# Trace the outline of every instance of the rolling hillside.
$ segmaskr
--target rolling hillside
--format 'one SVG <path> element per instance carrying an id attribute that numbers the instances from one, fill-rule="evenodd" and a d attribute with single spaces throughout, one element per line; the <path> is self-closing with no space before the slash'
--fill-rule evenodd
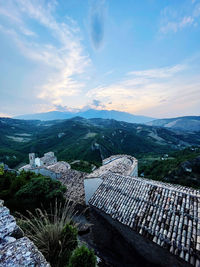
<path id="1" fill-rule="evenodd" d="M 144 166 L 140 168 L 140 174 L 142 173 L 146 177 L 156 180 L 189 186 L 200 188 L 200 148 L 187 148 L 182 151 L 178 151 L 170 153 L 167 158 L 161 159 L 155 161 L 151 164 Z"/>
<path id="2" fill-rule="evenodd" d="M 164 127 L 172 130 L 191 131 L 200 131 L 200 116 L 186 116 L 184 117 L 179 117 L 175 118 L 165 119 L 154 120 L 150 122 L 145 123 L 150 126 L 155 126 Z"/>
<path id="3" fill-rule="evenodd" d="M 77 159 L 100 163 L 102 159 L 113 154 L 122 153 L 133 155 L 140 158 L 144 155 L 149 154 L 161 155 L 163 153 L 167 153 L 171 151 L 179 150 L 191 145 L 200 145 L 200 137 L 199 133 L 176 133 L 165 128 L 148 126 L 146 125 L 121 122 L 115 120 L 97 119 L 87 119 L 76 117 L 76 118 L 60 121 L 50 121 L 46 122 L 17 120 L 1 118 L 0 121 L 0 161 L 7 163 L 11 168 L 22 162 L 28 162 L 28 152 L 36 152 L 40 156 L 45 152 L 53 150 L 60 160 L 77 160 Z"/>

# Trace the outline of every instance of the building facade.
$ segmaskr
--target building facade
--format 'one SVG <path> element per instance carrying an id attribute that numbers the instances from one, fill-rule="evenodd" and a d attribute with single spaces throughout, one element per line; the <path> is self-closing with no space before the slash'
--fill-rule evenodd
<path id="1" fill-rule="evenodd" d="M 54 152 L 49 152 L 45 153 L 43 157 L 39 158 L 40 157 L 35 157 L 35 153 L 29 153 L 29 163 L 32 168 L 42 167 L 43 166 L 47 166 L 57 163 L 57 159 L 55 155 L 54 156 Z"/>

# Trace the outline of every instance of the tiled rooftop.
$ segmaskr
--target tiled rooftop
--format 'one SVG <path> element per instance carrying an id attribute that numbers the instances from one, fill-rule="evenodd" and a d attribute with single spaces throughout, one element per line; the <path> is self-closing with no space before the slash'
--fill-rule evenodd
<path id="1" fill-rule="evenodd" d="M 119 222 L 129 227 L 141 235 L 147 238 L 176 255 L 195 266 L 200 266 L 200 191 L 191 188 L 140 178 L 118 175 L 108 172 L 104 176 L 101 184 L 90 200 L 89 204 L 101 210 Z"/>
<path id="2" fill-rule="evenodd" d="M 128 155 L 114 155 L 110 157 L 103 160 L 103 165 L 99 168 L 92 172 L 91 174 L 87 175 L 88 178 L 97 177 L 98 177 L 104 174 L 108 171 L 112 171 L 110 172 L 115 173 L 126 175 L 130 175 L 135 167 L 137 167 L 137 165 L 138 161 L 133 157 Z"/>
<path id="3" fill-rule="evenodd" d="M 71 168 L 70 164 L 64 161 L 60 161 L 54 164 L 50 164 L 52 165 L 45 167 L 48 169 L 53 171 L 57 173 L 62 173 L 70 169 Z"/>
<path id="4" fill-rule="evenodd" d="M 68 198 L 76 202 L 76 203 L 85 204 L 85 197 L 84 184 L 84 180 L 86 175 L 87 174 L 82 172 L 70 169 L 66 169 L 65 171 L 61 172 L 61 177 L 57 179 L 61 182 L 61 183 L 67 187 L 67 190 L 65 194 L 66 198 Z"/>
<path id="5" fill-rule="evenodd" d="M 47 169 L 52 171 L 56 173 L 62 173 L 67 170 L 71 168 L 70 164 L 66 162 L 62 161 L 58 161 L 60 162 L 57 162 L 48 166 L 49 165 L 45 166 L 36 167 L 32 168 L 30 164 L 28 164 L 24 166 L 19 169 L 20 171 L 24 169 L 28 170 L 35 169 Z"/>

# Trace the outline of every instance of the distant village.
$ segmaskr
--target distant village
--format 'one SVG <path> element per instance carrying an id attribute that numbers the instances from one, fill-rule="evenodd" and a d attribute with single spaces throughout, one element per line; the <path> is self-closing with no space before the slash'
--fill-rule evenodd
<path id="1" fill-rule="evenodd" d="M 62 161 L 58 161 L 53 152 L 47 152 L 40 158 L 35 156 L 35 153 L 29 153 L 29 164 L 22 167 L 18 171 L 29 171 L 42 174 L 58 180 L 67 187 L 66 197 L 79 204 L 90 208 L 90 218 L 92 225 L 93 236 L 96 243 L 105 249 L 113 246 L 117 248 L 124 245 L 129 244 L 130 248 L 135 250 L 153 264 L 157 266 L 200 266 L 200 191 L 192 188 L 160 182 L 138 177 L 138 162 L 136 158 L 128 155 L 114 155 L 103 160 L 101 168 L 96 168 L 93 172 L 89 174 L 77 171 L 72 169 L 69 163 Z M 131 254 L 128 251 L 124 250 L 119 252 L 125 257 L 131 258 Z M 116 232 L 122 237 L 120 246 L 115 239 Z M 163 159 L 169 156 L 164 154 Z M 101 238 L 98 237 L 101 232 Z"/>

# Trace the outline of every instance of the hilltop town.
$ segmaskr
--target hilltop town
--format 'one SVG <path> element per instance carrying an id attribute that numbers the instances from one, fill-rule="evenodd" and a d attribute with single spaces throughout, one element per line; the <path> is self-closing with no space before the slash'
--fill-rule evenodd
<path id="1" fill-rule="evenodd" d="M 96 169 L 89 174 L 78 171 L 72 169 L 69 163 L 62 161 L 58 161 L 53 152 L 48 152 L 41 158 L 35 157 L 34 153 L 29 153 L 29 164 L 20 168 L 19 171 L 29 171 L 51 177 L 53 179 L 58 180 L 67 187 L 65 197 L 82 207 L 89 206 L 89 217 L 86 218 L 91 223 L 89 236 L 92 240 L 92 244 L 100 250 L 107 250 L 113 253 L 120 250 L 121 264 L 125 266 L 128 264 L 134 264 L 135 259 L 131 255 L 130 250 L 136 251 L 137 255 L 155 266 L 200 266 L 200 191 L 192 188 L 147 179 L 138 177 L 138 162 L 136 158 L 128 155 L 114 155 L 102 161 L 102 166 Z M 3 243 L 1 241 L 2 252 L 0 257 L 3 263 L 10 261 L 17 265 L 17 260 L 14 254 L 14 247 L 17 246 L 19 253 L 18 255 L 23 255 L 24 262 L 30 263 L 40 261 L 39 266 L 47 266 L 47 263 L 38 252 L 34 252 L 37 257 L 28 252 L 21 252 L 25 243 L 28 251 L 30 251 L 29 246 L 33 246 L 22 234 L 20 238 L 12 234 L 16 225 L 14 218 L 9 216 L 9 211 L 1 205 L 1 236 Z M 129 244 L 129 250 L 121 250 L 123 243 L 125 248 Z M 117 235 L 120 241 L 120 245 L 113 235 Z M 127 258 L 124 263 L 122 258 Z M 98 237 L 101 232 L 101 238 Z"/>
<path id="2" fill-rule="evenodd" d="M 0 267 L 177 267 L 188 266 L 200 267 L 200 0 L 170 0 L 166 1 L 146 0 L 125 1 L 95 0 L 0 0 L 0 152 Z"/>

